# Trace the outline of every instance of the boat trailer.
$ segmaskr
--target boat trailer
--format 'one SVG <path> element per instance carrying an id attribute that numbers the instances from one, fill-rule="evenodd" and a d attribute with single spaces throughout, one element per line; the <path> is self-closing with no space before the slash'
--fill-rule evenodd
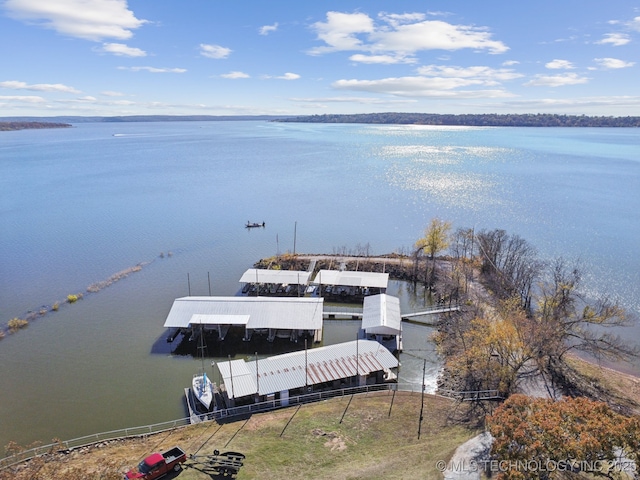
<path id="1" fill-rule="evenodd" d="M 184 467 L 194 468 L 204 473 L 233 477 L 238 473 L 244 462 L 245 455 L 237 452 L 228 452 L 220 453 L 216 448 L 211 455 L 190 455 L 188 459 L 184 464 Z"/>

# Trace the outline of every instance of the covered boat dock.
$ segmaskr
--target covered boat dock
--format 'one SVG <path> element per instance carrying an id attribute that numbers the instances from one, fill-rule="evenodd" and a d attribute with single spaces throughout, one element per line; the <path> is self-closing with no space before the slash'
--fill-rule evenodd
<path id="1" fill-rule="evenodd" d="M 249 268 L 244 273 L 238 282 L 243 283 L 242 294 L 247 295 L 263 295 L 298 296 L 303 296 L 310 277 L 312 273 L 306 271 L 261 269 Z"/>
<path id="2" fill-rule="evenodd" d="M 332 301 L 361 300 L 366 296 L 385 293 L 388 285 L 389 277 L 389 273 L 330 270 L 323 270 L 318 272 L 311 283 L 318 286 L 319 291 L 318 294 Z"/>
<path id="3" fill-rule="evenodd" d="M 244 329 L 244 340 L 250 340 L 253 334 L 266 335 L 269 341 L 273 341 L 276 337 L 286 337 L 294 341 L 307 334 L 313 336 L 315 342 L 321 341 L 322 325 L 323 299 L 306 297 L 219 297 L 193 296 L 178 298 L 174 302 L 164 324 L 165 328 L 176 328 L 186 332 L 195 330 L 196 325 L 207 331 L 217 331 L 219 340 L 223 340 L 231 327 L 238 327 Z"/>
<path id="4" fill-rule="evenodd" d="M 285 407 L 290 396 L 302 395 L 317 390 L 342 388 L 346 386 L 376 384 L 396 380 L 393 370 L 399 366 L 398 360 L 387 348 L 373 340 L 355 340 L 349 342 L 288 353 L 251 361 L 237 360 L 216 363 L 222 381 L 221 392 L 228 407 L 244 404 L 277 399 Z"/>
<path id="5" fill-rule="evenodd" d="M 401 335 L 402 327 L 402 322 L 399 298 L 385 294 L 369 296 L 364 298 L 363 312 L 361 328 L 364 334 L 365 338 L 378 341 L 392 351 L 402 351 L 402 339 Z"/>

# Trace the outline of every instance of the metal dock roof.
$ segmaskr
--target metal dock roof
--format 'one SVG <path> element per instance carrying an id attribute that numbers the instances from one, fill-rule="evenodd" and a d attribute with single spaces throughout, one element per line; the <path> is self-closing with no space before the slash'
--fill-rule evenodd
<path id="1" fill-rule="evenodd" d="M 356 376 L 369 374 L 398 366 L 398 360 L 390 351 L 376 341 L 364 340 L 355 340 L 349 342 L 273 356 L 255 361 L 233 360 L 229 362 L 218 362 L 217 365 L 230 398 L 237 398 L 255 394 L 267 395 L 279 392 Z"/>
<path id="2" fill-rule="evenodd" d="M 241 283 L 258 283 L 263 284 L 267 283 L 278 284 L 283 284 L 304 285 L 308 284 L 311 273 L 306 271 L 284 270 L 278 270 L 256 269 L 252 268 L 245 271 L 239 281 Z"/>
<path id="3" fill-rule="evenodd" d="M 370 334 L 391 335 L 398 335 L 401 330 L 401 315 L 399 298 L 385 294 L 375 295 L 364 297 L 363 315 L 361 328 Z"/>
<path id="4" fill-rule="evenodd" d="M 175 299 L 164 324 L 164 328 L 186 328 L 193 324 L 213 325 L 240 324 L 245 324 L 247 329 L 262 329 L 317 330 L 322 328 L 323 299 L 318 297 L 213 297 L 192 296 Z"/>
<path id="5" fill-rule="evenodd" d="M 320 270 L 311 283 L 325 285 L 342 285 L 346 287 L 362 287 L 387 288 L 389 281 L 389 273 L 367 272 L 351 272 L 336 270 Z"/>

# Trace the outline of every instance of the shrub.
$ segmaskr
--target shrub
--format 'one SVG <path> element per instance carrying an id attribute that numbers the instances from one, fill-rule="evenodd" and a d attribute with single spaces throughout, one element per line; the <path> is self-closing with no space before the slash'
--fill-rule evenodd
<path id="1" fill-rule="evenodd" d="M 58 311 L 59 309 L 59 302 L 55 302 L 52 307 L 52 311 Z"/>
<path id="2" fill-rule="evenodd" d="M 67 302 L 70 303 L 75 303 L 82 298 L 82 294 L 80 293 L 76 294 L 67 295 Z"/>
<path id="3" fill-rule="evenodd" d="M 10 333 L 13 333 L 20 329 L 24 328 L 30 323 L 26 320 L 18 318 L 14 318 L 11 320 L 9 320 L 8 325 Z"/>

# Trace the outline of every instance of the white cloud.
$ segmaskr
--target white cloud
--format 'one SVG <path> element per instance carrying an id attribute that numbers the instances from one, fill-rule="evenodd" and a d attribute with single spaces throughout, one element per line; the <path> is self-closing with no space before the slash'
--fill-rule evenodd
<path id="1" fill-rule="evenodd" d="M 371 97 L 350 97 L 342 96 L 340 97 L 300 98 L 296 97 L 288 99 L 296 102 L 315 103 L 347 103 L 372 104 L 385 104 L 389 103 L 389 99 L 383 99 Z M 415 100 L 394 100 L 394 103 L 415 103 Z"/>
<path id="2" fill-rule="evenodd" d="M 353 79 L 334 82 L 332 86 L 337 89 L 372 92 L 404 97 L 459 98 L 497 98 L 514 96 L 500 87 L 501 82 L 523 77 L 523 75 L 511 69 L 506 68 L 496 69 L 484 66 L 472 66 L 468 67 L 433 65 L 428 65 L 417 68 L 417 76 L 394 77 L 375 80 L 361 80 Z M 488 90 L 481 87 L 494 87 Z M 475 87 L 472 91 L 467 87 Z"/>
<path id="3" fill-rule="evenodd" d="M 39 96 L 0 96 L 0 102 L 4 102 L 33 103 L 44 103 L 46 102 L 44 98 Z"/>
<path id="4" fill-rule="evenodd" d="M 284 80 L 296 80 L 301 78 L 302 77 L 298 74 L 288 72 L 284 74 L 284 75 L 276 77 L 276 78 Z"/>
<path id="5" fill-rule="evenodd" d="M 225 59 L 231 54 L 232 50 L 228 48 L 217 45 L 207 44 L 200 44 L 200 54 L 208 58 L 217 59 Z"/>
<path id="6" fill-rule="evenodd" d="M 128 9 L 126 0 L 5 0 L 4 6 L 10 17 L 52 29 L 61 34 L 93 41 L 100 41 L 107 38 L 122 39 L 132 38 L 132 30 L 137 29 L 147 22 L 143 20 L 136 18 L 132 11 Z"/>
<path id="7" fill-rule="evenodd" d="M 520 64 L 520 62 L 515 60 L 509 60 L 511 61 L 506 61 L 501 64 L 504 66 L 511 66 Z"/>
<path id="8" fill-rule="evenodd" d="M 112 97 L 117 97 L 124 96 L 125 94 L 120 92 L 114 91 L 102 91 L 101 94 L 105 96 Z"/>
<path id="9" fill-rule="evenodd" d="M 640 16 L 638 16 L 628 23 L 628 26 L 634 30 L 639 31 L 640 31 Z"/>
<path id="10" fill-rule="evenodd" d="M 111 53 L 118 56 L 139 57 L 143 57 L 147 55 L 147 53 L 139 48 L 131 47 L 121 43 L 104 43 L 102 49 L 105 53 Z"/>
<path id="11" fill-rule="evenodd" d="M 418 73 L 425 76 L 467 79 L 473 79 L 479 83 L 487 85 L 492 85 L 496 84 L 500 81 L 512 80 L 517 78 L 521 78 L 523 75 L 510 69 L 494 69 L 489 67 L 483 66 L 460 67 L 456 66 L 445 66 L 429 65 L 418 68 Z"/>
<path id="12" fill-rule="evenodd" d="M 317 38 L 327 44 L 309 50 L 308 54 L 315 55 L 338 51 L 363 51 L 375 55 L 389 55 L 399 57 L 406 57 L 419 51 L 439 49 L 451 51 L 468 48 L 476 50 L 485 50 L 491 53 L 505 53 L 509 48 L 500 41 L 491 40 L 491 35 L 486 28 L 464 25 L 454 25 L 440 20 L 425 20 L 424 14 L 380 14 L 379 18 L 382 24 L 376 25 L 373 19 L 364 13 L 345 13 L 329 11 L 327 15 L 327 22 L 315 22 L 311 27 L 317 34 Z"/>
<path id="13" fill-rule="evenodd" d="M 613 46 L 620 46 L 628 44 L 631 40 L 630 36 L 626 34 L 618 33 L 613 33 L 609 34 L 605 34 L 603 39 L 594 43 L 599 44 L 610 44 Z"/>
<path id="14" fill-rule="evenodd" d="M 503 90 L 457 90 L 457 88 L 480 84 L 481 81 L 470 79 L 453 78 L 405 77 L 398 78 L 388 78 L 377 80 L 338 80 L 331 85 L 337 89 L 382 93 L 396 96 L 421 97 L 460 98 L 488 98 L 509 97 L 513 95 Z"/>
<path id="15" fill-rule="evenodd" d="M 566 60 L 556 59 L 552 60 L 552 61 L 545 64 L 545 67 L 549 69 L 573 69 L 575 68 L 572 62 Z"/>
<path id="16" fill-rule="evenodd" d="M 491 35 L 483 28 L 460 25 L 455 25 L 442 21 L 424 21 L 420 23 L 401 25 L 394 31 L 382 29 L 377 31 L 372 37 L 374 41 L 373 48 L 377 50 L 381 49 L 402 52 L 415 52 L 423 50 L 441 49 L 451 51 L 468 48 L 479 50 L 485 49 L 491 53 L 504 53 L 509 49 L 502 42 L 490 40 Z"/>
<path id="17" fill-rule="evenodd" d="M 247 74 L 243 72 L 238 71 L 234 71 L 232 72 L 228 72 L 230 73 L 219 75 L 223 78 L 230 79 L 241 79 L 250 78 L 250 75 Z"/>
<path id="18" fill-rule="evenodd" d="M 361 13 L 348 14 L 330 11 L 326 13 L 327 18 L 327 22 L 317 22 L 311 26 L 317 33 L 318 39 L 323 41 L 329 46 L 313 48 L 309 53 L 313 55 L 342 50 L 359 50 L 364 49 L 362 42 L 355 36 L 358 34 L 374 32 L 374 24 L 372 19 L 368 15 Z"/>
<path id="19" fill-rule="evenodd" d="M 161 68 L 146 66 L 137 66 L 127 67 L 121 66 L 116 68 L 120 70 L 128 70 L 136 72 L 141 71 L 146 71 L 152 73 L 184 73 L 188 70 L 181 68 Z"/>
<path id="20" fill-rule="evenodd" d="M 72 87 L 61 84 L 27 84 L 26 82 L 16 81 L 4 81 L 0 83 L 0 88 L 37 91 L 52 92 L 74 93 L 75 94 L 81 93 L 80 91 Z"/>
<path id="21" fill-rule="evenodd" d="M 523 84 L 526 86 L 543 86 L 556 87 L 570 85 L 582 84 L 587 83 L 589 79 L 586 77 L 582 77 L 575 73 L 565 73 L 567 74 L 553 75 L 537 75 L 530 81 Z"/>
<path id="22" fill-rule="evenodd" d="M 349 60 L 360 63 L 371 64 L 405 64 L 416 63 L 418 60 L 412 57 L 408 57 L 401 55 L 373 55 L 355 54 L 351 56 L 350 55 Z"/>
<path id="23" fill-rule="evenodd" d="M 394 27 L 404 24 L 409 24 L 423 21 L 426 17 L 426 15 L 422 13 L 416 13 L 394 14 L 388 14 L 383 12 L 378 14 L 379 18 Z"/>
<path id="24" fill-rule="evenodd" d="M 272 25 L 267 25 L 260 27 L 259 31 L 260 35 L 268 35 L 269 33 L 277 31 L 278 27 L 278 23 L 277 22 Z"/>
<path id="25" fill-rule="evenodd" d="M 619 59 L 611 58 L 597 58 L 593 60 L 602 68 L 605 69 L 613 69 L 628 68 L 633 66 L 636 62 L 627 62 Z"/>
<path id="26" fill-rule="evenodd" d="M 631 107 L 635 108 L 640 106 L 640 97 L 628 96 L 603 96 L 599 97 L 568 98 L 563 98 L 523 100 L 509 101 L 508 105 L 516 107 L 529 109 L 533 106 L 545 109 L 552 107 L 559 107 L 565 109 L 568 107 L 578 107 L 577 112 L 584 112 L 584 107 L 599 107 L 603 106 L 608 107 Z"/>

